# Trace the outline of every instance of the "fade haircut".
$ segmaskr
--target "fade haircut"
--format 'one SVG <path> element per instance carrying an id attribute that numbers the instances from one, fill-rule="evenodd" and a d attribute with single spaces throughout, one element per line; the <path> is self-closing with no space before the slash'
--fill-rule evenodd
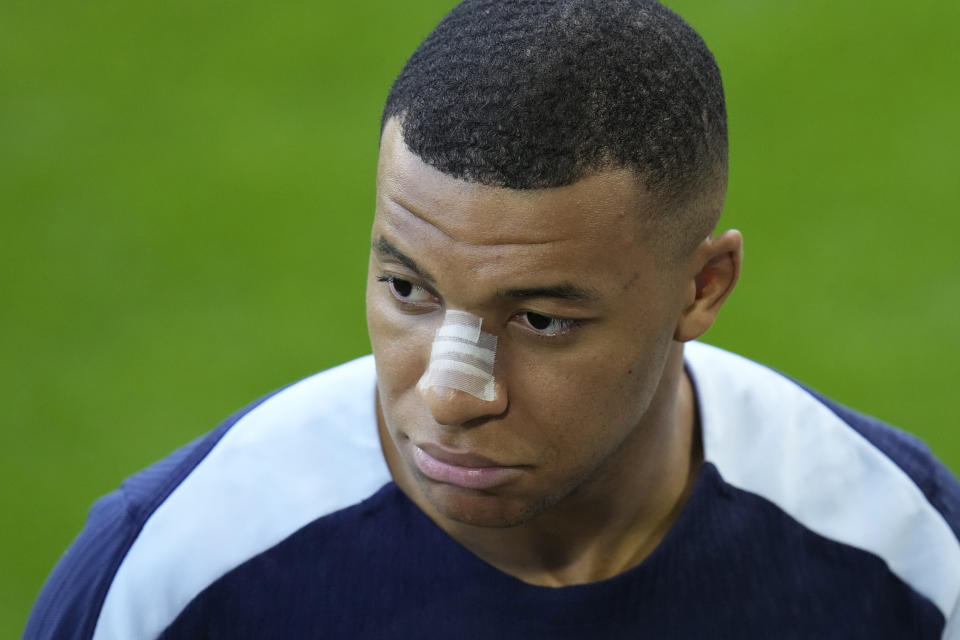
<path id="1" fill-rule="evenodd" d="M 712 231 L 722 207 L 727 175 L 727 130 L 723 88 L 717 63 L 699 35 L 677 14 L 653 0 L 465 0 L 451 11 L 414 52 L 395 81 L 386 102 L 380 129 L 396 116 L 407 147 L 428 164 L 453 177 L 513 189 L 551 188 L 571 184 L 591 173 L 607 169 L 630 168 L 656 200 L 658 218 L 666 223 L 657 232 L 683 253 L 693 248 Z"/>

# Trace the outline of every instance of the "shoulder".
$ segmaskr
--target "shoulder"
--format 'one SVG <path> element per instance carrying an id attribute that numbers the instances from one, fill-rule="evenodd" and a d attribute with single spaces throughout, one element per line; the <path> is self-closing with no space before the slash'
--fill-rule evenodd
<path id="1" fill-rule="evenodd" d="M 702 424 L 705 459 L 715 466 L 726 483 L 769 501 L 807 529 L 823 537 L 867 552 L 881 559 L 894 575 L 936 606 L 946 620 L 955 617 L 960 595 L 960 485 L 952 473 L 915 437 L 831 401 L 779 373 L 747 359 L 704 344 L 692 343 L 685 348 L 685 361 L 696 386 Z"/>
<path id="2" fill-rule="evenodd" d="M 361 501 L 376 492 L 390 478 L 380 451 L 375 414 L 375 372 L 373 358 L 367 356 L 299 381 L 255 403 L 231 417 L 212 432 L 124 482 L 117 491 L 96 502 L 84 530 L 59 562 L 37 600 L 25 633 L 26 638 L 129 638 L 156 637 L 200 591 L 224 574 L 318 518 Z"/>

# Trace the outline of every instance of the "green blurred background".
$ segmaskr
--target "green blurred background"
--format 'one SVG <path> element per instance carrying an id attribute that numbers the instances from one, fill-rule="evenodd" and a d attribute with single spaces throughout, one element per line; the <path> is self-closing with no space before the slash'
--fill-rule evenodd
<path id="1" fill-rule="evenodd" d="M 0 6 L 0 395 L 2 403 L 0 637 L 17 636 L 44 578 L 82 524 L 90 503 L 128 475 L 212 427 L 226 414 L 280 385 L 368 351 L 362 308 L 367 234 L 373 203 L 379 112 L 388 87 L 406 57 L 453 2 L 264 3 L 180 0 L 158 3 L 4 1 Z M 707 340 L 771 364 L 839 400 L 918 433 L 953 470 L 960 470 L 954 389 L 960 342 L 956 329 L 960 302 L 955 245 L 958 234 L 960 114 L 957 31 L 960 3 L 938 1 L 849 3 L 821 0 L 676 0 L 669 3 L 703 33 L 723 68 L 730 112 L 732 171 L 725 224 L 745 231 L 747 259 L 741 284 Z"/>

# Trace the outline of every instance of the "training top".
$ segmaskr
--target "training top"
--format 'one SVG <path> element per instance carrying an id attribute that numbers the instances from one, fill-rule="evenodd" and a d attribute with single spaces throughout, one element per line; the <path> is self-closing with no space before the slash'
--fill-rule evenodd
<path id="1" fill-rule="evenodd" d="M 659 546 L 636 567 L 601 582 L 556 588 L 529 585 L 486 564 L 439 529 L 393 484 L 381 452 L 376 428 L 374 362 L 370 355 L 302 380 L 237 413 L 212 432 L 124 482 L 119 489 L 94 503 L 85 527 L 46 582 L 24 631 L 27 639 L 266 638 L 477 639 L 654 638 L 960 639 L 960 485 L 917 439 L 831 402 L 763 365 L 701 343 L 689 343 L 683 356 L 697 393 L 705 459 L 689 500 Z"/>

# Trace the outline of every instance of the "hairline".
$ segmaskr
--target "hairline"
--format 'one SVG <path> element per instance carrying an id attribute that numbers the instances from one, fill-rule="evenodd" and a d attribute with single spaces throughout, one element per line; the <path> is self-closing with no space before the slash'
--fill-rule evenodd
<path id="1" fill-rule="evenodd" d="M 654 235 L 648 241 L 670 264 L 683 262 L 701 242 L 712 234 L 722 211 L 727 184 L 728 168 L 727 158 L 713 162 L 704 170 L 698 171 L 696 178 L 681 184 L 676 179 L 659 186 L 650 187 L 645 175 L 631 165 L 605 162 L 586 168 L 570 182 L 555 185 L 518 188 L 487 181 L 470 176 L 460 176 L 449 173 L 437 167 L 411 149 L 406 138 L 404 124 L 405 112 L 388 114 L 384 111 L 381 121 L 379 140 L 380 146 L 389 121 L 396 120 L 401 140 L 408 151 L 420 160 L 446 176 L 477 185 L 516 191 L 558 188 L 571 185 L 604 171 L 627 170 L 634 179 L 636 189 L 647 192 L 651 206 L 641 213 L 637 212 L 638 233 L 654 230 Z M 700 207 L 700 213 L 684 214 L 684 209 Z"/>

